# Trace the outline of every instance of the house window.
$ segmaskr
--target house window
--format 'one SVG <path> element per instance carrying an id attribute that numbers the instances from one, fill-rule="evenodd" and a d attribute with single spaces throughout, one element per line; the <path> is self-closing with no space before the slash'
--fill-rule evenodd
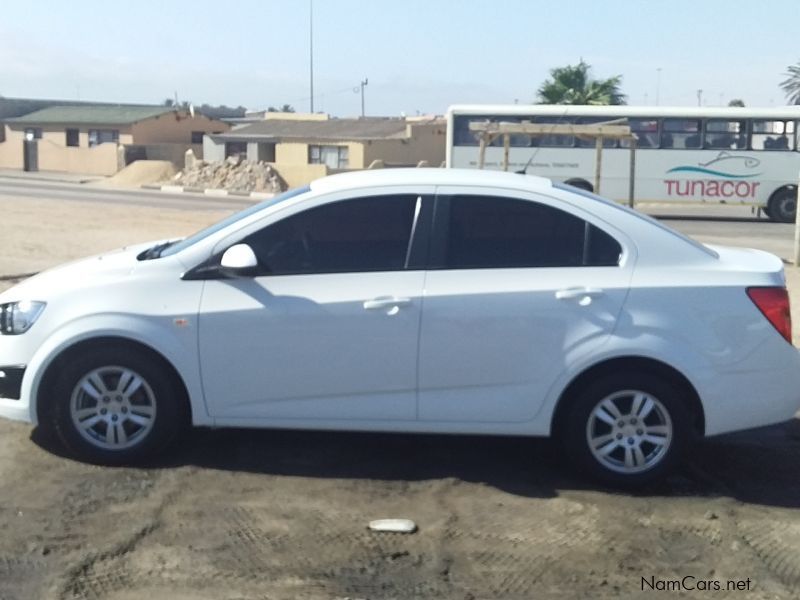
<path id="1" fill-rule="evenodd" d="M 38 127 L 32 127 L 30 128 L 25 128 L 24 135 L 26 140 L 31 141 L 35 139 L 42 139 L 42 128 Z"/>
<path id="2" fill-rule="evenodd" d="M 90 129 L 88 134 L 89 142 L 89 147 L 93 147 L 100 144 L 107 143 L 117 143 L 119 138 L 119 130 L 108 130 Z"/>
<path id="3" fill-rule="evenodd" d="M 326 164 L 329 168 L 338 169 L 345 169 L 349 167 L 349 148 L 346 146 L 324 146 L 310 145 L 309 148 L 308 160 L 309 164 Z"/>
<path id="4" fill-rule="evenodd" d="M 238 156 L 244 160 L 247 156 L 247 142 L 225 142 L 225 157 Z"/>
<path id="5" fill-rule="evenodd" d="M 66 140 L 66 146 L 71 147 L 77 147 L 80 145 L 79 140 L 79 129 L 72 128 L 68 128 L 65 130 Z"/>
<path id="6" fill-rule="evenodd" d="M 192 131 L 191 134 L 191 144 L 202 144 L 203 142 L 203 137 L 206 133 L 202 131 Z"/>

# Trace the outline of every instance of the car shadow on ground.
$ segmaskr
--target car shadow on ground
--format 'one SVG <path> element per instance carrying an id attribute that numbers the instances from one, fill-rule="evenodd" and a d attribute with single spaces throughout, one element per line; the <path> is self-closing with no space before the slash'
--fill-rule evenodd
<path id="1" fill-rule="evenodd" d="M 450 478 L 492 486 L 507 493 L 534 498 L 553 498 L 563 490 L 591 490 L 648 497 L 683 496 L 715 497 L 728 496 L 748 503 L 800 509 L 800 420 L 794 420 L 781 425 L 703 440 L 694 446 L 686 464 L 664 480 L 639 490 L 621 490 L 604 487 L 574 473 L 564 459 L 559 444 L 546 439 L 513 437 L 227 429 L 197 429 L 188 433 L 161 458 L 149 464 L 147 468 L 168 469 L 189 466 L 205 469 L 282 476 L 412 482 Z M 57 441 L 36 429 L 31 436 L 34 442 L 49 452 L 69 459 Z"/>

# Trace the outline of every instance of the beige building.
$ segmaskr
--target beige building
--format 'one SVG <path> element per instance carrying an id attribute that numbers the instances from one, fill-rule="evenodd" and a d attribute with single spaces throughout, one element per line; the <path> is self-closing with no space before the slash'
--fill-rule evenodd
<path id="1" fill-rule="evenodd" d="M 271 162 L 290 186 L 302 185 L 313 179 L 344 170 L 362 169 L 379 165 L 387 167 L 416 166 L 422 162 L 438 168 L 444 161 L 446 124 L 443 119 L 427 118 L 410 119 L 398 118 L 377 118 L 339 119 L 317 114 L 267 113 L 264 120 L 241 125 L 226 133 L 218 135 L 209 135 L 204 138 L 204 156 L 206 161 L 218 161 L 237 154 L 250 160 Z"/>
<path id="2" fill-rule="evenodd" d="M 231 129 L 228 124 L 202 115 L 163 106 L 58 106 L 42 109 L 23 116 L 5 120 L 0 126 L 0 168 L 70 172 L 103 175 L 112 175 L 129 163 L 141 159 L 169 160 L 182 168 L 185 150 L 192 148 L 196 155 L 202 155 L 202 141 L 205 134 L 223 133 Z"/>

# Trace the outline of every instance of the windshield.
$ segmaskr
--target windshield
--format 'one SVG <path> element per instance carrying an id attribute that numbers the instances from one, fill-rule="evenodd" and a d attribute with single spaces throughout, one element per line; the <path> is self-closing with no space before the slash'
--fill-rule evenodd
<path id="1" fill-rule="evenodd" d="M 176 243 L 170 245 L 162 249 L 157 255 L 161 257 L 175 254 L 193 245 L 236 222 L 260 211 L 266 208 L 280 203 L 310 191 L 310 186 L 304 186 L 289 190 L 283 193 L 247 208 L 224 219 Z"/>

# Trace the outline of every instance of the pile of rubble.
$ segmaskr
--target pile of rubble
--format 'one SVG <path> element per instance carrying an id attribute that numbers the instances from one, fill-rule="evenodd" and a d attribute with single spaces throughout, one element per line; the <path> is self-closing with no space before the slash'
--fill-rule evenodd
<path id="1" fill-rule="evenodd" d="M 186 187 L 221 189 L 226 189 L 232 191 L 265 192 L 277 193 L 287 189 L 286 183 L 272 166 L 262 161 L 255 162 L 242 159 L 238 156 L 231 156 L 220 162 L 208 162 L 197 160 L 173 177 L 172 183 Z"/>

